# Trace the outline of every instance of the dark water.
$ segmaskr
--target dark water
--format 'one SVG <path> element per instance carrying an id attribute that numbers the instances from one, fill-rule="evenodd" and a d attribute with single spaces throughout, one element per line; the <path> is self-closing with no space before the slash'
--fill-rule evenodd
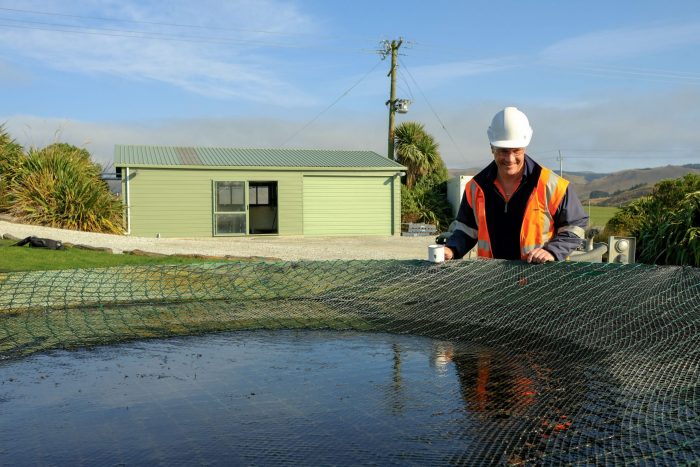
<path id="1" fill-rule="evenodd" d="M 351 464 L 514 464 L 629 461 L 635 455 L 645 455 L 656 448 L 628 446 L 625 416 L 635 415 L 634 402 L 623 399 L 613 379 L 600 378 L 606 372 L 592 363 L 561 362 L 536 354 L 519 354 L 419 337 L 327 331 L 256 331 L 141 342 L 77 351 L 56 351 L 0 365 L 0 465 L 257 465 L 280 464 L 306 465 Z M 617 442 L 618 454 L 611 453 Z"/>

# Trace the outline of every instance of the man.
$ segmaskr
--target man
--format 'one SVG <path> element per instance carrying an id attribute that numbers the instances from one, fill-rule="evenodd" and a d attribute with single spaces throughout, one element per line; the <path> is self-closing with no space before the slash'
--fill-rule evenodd
<path id="1" fill-rule="evenodd" d="M 569 182 L 558 176 L 552 171 L 539 165 L 525 153 L 533 132 L 526 115 L 515 107 L 507 107 L 495 115 L 487 132 L 490 142 L 494 161 L 467 183 L 455 224 L 456 228 L 445 247 L 445 260 L 461 258 L 476 245 L 478 257 L 520 260 L 535 263 L 564 260 L 583 240 L 588 218 L 577 196 L 569 186 Z"/>

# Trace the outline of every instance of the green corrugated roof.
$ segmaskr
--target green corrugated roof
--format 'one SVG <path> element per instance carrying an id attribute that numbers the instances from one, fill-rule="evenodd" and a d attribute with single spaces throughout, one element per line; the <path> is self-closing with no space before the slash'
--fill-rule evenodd
<path id="1" fill-rule="evenodd" d="M 232 148 L 152 146 L 116 145 L 114 155 L 115 167 L 170 167 L 179 166 L 202 167 L 298 167 L 363 168 L 402 170 L 403 166 L 372 151 L 317 150 L 307 149 L 254 149 Z"/>

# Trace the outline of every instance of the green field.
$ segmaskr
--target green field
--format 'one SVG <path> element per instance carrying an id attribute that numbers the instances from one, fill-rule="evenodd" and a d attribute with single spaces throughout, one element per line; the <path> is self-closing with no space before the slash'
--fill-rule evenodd
<path id="1" fill-rule="evenodd" d="M 114 254 L 106 252 L 87 250 L 76 248 L 67 248 L 63 250 L 50 250 L 43 248 L 17 247 L 11 245 L 17 242 L 8 240 L 0 240 L 0 272 L 65 269 L 94 268 L 134 265 L 163 264 L 182 264 L 206 261 L 226 261 L 222 259 L 195 258 L 183 256 L 159 256 L 153 257 L 128 254 Z"/>
<path id="2" fill-rule="evenodd" d="M 620 209 L 616 207 L 600 206 L 584 206 L 584 209 L 588 214 L 590 209 L 589 227 L 596 226 L 601 227 L 605 227 L 606 222 Z"/>

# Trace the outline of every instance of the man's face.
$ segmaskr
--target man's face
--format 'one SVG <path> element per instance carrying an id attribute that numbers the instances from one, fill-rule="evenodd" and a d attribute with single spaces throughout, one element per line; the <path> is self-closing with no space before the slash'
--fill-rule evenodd
<path id="1" fill-rule="evenodd" d="M 524 169 L 524 164 L 525 148 L 500 148 L 492 147 L 492 151 L 499 173 L 504 176 L 513 176 L 521 174 Z"/>

